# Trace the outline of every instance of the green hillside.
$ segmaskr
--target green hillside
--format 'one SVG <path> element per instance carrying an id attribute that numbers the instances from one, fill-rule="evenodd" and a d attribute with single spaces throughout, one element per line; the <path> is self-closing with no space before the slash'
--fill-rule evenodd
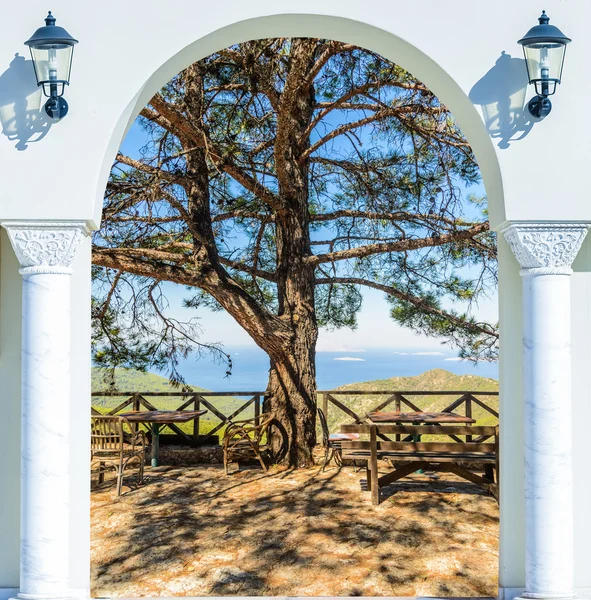
<path id="1" fill-rule="evenodd" d="M 120 368 L 115 370 L 115 385 L 111 388 L 110 381 L 107 377 L 107 373 L 101 369 L 96 367 L 92 369 L 92 392 L 107 390 L 122 392 L 156 392 L 160 391 L 165 392 L 177 391 L 170 384 L 167 378 L 152 373 Z M 197 391 L 206 391 L 202 388 L 192 386 L 191 389 Z"/>
<path id="2" fill-rule="evenodd" d="M 417 376 L 391 378 L 350 384 L 337 388 L 338 390 L 365 391 L 437 391 L 441 390 L 478 392 L 487 391 L 498 391 L 498 381 L 473 375 L 457 375 L 442 369 L 434 369 Z M 115 375 L 115 388 L 110 388 L 100 369 L 94 368 L 92 372 L 92 392 L 106 390 L 126 392 L 176 392 L 166 378 L 153 374 L 124 369 L 117 369 Z M 362 417 L 386 399 L 385 395 L 375 396 L 360 395 L 337 395 L 336 399 Z M 424 411 L 441 411 L 460 396 L 408 396 L 409 400 Z M 212 404 L 225 415 L 230 415 L 241 406 L 245 399 L 228 396 L 211 398 Z M 350 423 L 353 418 L 329 402 L 328 419 L 330 432 L 338 431 L 341 424 Z M 183 397 L 148 397 L 149 402 L 160 410 L 174 410 L 183 403 Z M 92 397 L 92 406 L 101 412 L 107 412 L 121 403 L 126 397 Z M 479 425 L 493 425 L 499 421 L 492 415 L 473 403 L 473 416 Z M 203 434 L 220 420 L 209 410 L 202 418 L 201 430 Z M 479 398 L 498 413 L 498 396 L 483 396 Z M 252 405 L 237 418 L 249 418 L 255 415 Z M 193 385 L 192 391 L 204 393 L 208 391 Z M 180 427 L 189 432 L 192 423 Z M 463 415 L 463 406 L 456 411 Z M 394 410 L 393 403 L 388 409 Z"/>
<path id="3" fill-rule="evenodd" d="M 349 384 L 336 389 L 338 390 L 365 391 L 459 391 L 498 391 L 498 380 L 471 375 L 457 375 L 442 369 L 434 369 L 417 376 L 399 377 Z M 335 398 L 361 416 L 373 409 L 387 398 L 387 396 L 345 395 L 339 395 Z M 422 410 L 429 411 L 441 411 L 460 396 L 408 396 L 408 399 Z M 351 422 L 351 417 L 329 402 L 328 417 L 329 429 L 336 432 L 341 424 Z M 473 403 L 472 415 L 477 421 L 477 425 L 495 425 L 499 422 L 495 417 L 480 407 Z M 483 396 L 478 398 L 498 413 L 498 396 Z M 457 412 L 463 414 L 464 409 L 462 405 Z M 394 410 L 393 404 L 384 410 Z"/>

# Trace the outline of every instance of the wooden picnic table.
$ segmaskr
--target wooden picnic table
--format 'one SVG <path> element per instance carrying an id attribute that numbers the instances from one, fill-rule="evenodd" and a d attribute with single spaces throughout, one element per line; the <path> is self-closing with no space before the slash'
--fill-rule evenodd
<path id="1" fill-rule="evenodd" d="M 118 414 L 130 421 L 128 422 L 150 424 L 152 433 L 152 446 L 151 467 L 158 467 L 160 441 L 159 443 L 160 431 L 163 426 L 170 424 L 188 422 L 206 413 L 208 410 L 188 411 L 184 410 L 178 411 L 154 410 L 156 411 L 133 411 L 125 413 Z"/>
<path id="2" fill-rule="evenodd" d="M 418 411 L 406 412 L 393 411 L 389 412 L 371 412 L 366 414 L 372 423 L 395 423 L 397 424 L 408 423 L 416 425 L 427 424 L 438 425 L 442 423 L 447 424 L 471 424 L 476 423 L 475 419 L 457 414 L 452 412 L 428 412 Z M 421 442 L 421 434 L 411 436 L 414 442 Z M 419 469 L 419 473 L 424 472 Z"/>
<path id="3" fill-rule="evenodd" d="M 367 414 L 368 418 L 375 423 L 404 423 L 427 424 L 431 423 L 436 424 L 444 423 L 457 424 L 471 424 L 476 422 L 475 419 L 457 414 L 452 412 L 424 412 L 420 411 L 404 412 L 393 411 L 391 412 L 371 412 Z"/>

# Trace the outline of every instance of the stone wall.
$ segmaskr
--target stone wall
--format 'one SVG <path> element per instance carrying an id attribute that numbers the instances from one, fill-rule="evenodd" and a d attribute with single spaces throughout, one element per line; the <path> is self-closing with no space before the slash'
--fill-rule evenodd
<path id="1" fill-rule="evenodd" d="M 160 464 L 165 465 L 177 465 L 188 466 L 198 464 L 223 464 L 223 451 L 221 446 L 217 445 L 205 445 L 197 447 L 193 447 L 178 445 L 161 446 L 160 453 Z"/>

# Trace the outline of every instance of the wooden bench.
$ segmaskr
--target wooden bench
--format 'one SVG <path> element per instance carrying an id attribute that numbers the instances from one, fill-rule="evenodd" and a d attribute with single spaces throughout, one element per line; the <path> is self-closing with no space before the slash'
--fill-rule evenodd
<path id="1" fill-rule="evenodd" d="M 400 425 L 353 424 L 341 426 L 342 433 L 353 433 L 369 435 L 369 440 L 342 440 L 342 458 L 366 461 L 367 487 L 371 492 L 372 504 L 379 505 L 381 488 L 419 470 L 451 472 L 485 489 L 498 500 L 499 490 L 499 426 L 413 425 Z M 391 472 L 380 477 L 378 473 L 378 462 L 382 458 L 398 463 L 404 463 Z M 421 435 L 447 435 L 458 441 L 443 442 L 435 441 L 418 441 Z M 477 474 L 467 468 L 466 463 L 484 465 L 484 475 Z M 395 436 L 396 441 L 390 441 L 389 436 Z M 465 436 L 466 441 L 462 441 L 459 436 Z"/>

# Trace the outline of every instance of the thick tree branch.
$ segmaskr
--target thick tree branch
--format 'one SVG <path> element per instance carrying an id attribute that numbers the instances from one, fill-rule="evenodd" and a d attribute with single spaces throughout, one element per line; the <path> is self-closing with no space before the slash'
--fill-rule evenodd
<path id="1" fill-rule="evenodd" d="M 236 218 L 250 219 L 257 220 L 264 220 L 270 218 L 274 218 L 273 216 L 248 210 L 238 209 L 236 210 L 230 211 L 218 214 L 212 217 L 213 222 L 218 222 Z"/>
<path id="2" fill-rule="evenodd" d="M 177 184 L 184 187 L 190 183 L 190 181 L 187 176 L 175 173 L 151 166 L 142 162 L 131 158 L 120 153 L 118 153 L 116 159 L 117 162 L 124 164 L 154 177 L 154 178 Z"/>
<path id="3" fill-rule="evenodd" d="M 144 216 L 138 215 L 121 215 L 119 216 L 110 216 L 107 220 L 111 223 L 117 223 L 134 222 L 152 224 L 166 224 L 178 222 L 184 222 L 184 219 L 180 216 L 169 216 L 161 217 L 148 215 Z"/>
<path id="4" fill-rule="evenodd" d="M 438 246 L 456 242 L 469 240 L 475 236 L 489 230 L 489 224 L 486 222 L 466 230 L 440 236 L 424 238 L 408 238 L 395 242 L 367 245 L 331 253 L 315 255 L 311 256 L 306 259 L 307 263 L 314 266 L 322 263 L 333 262 L 354 258 L 360 258 L 377 254 L 392 252 L 400 252 Z"/>
<path id="5" fill-rule="evenodd" d="M 338 126 L 317 141 L 301 154 L 300 161 L 304 161 L 320 148 L 332 139 L 374 122 L 382 120 L 386 118 L 397 118 L 410 130 L 415 131 L 427 140 L 432 137 L 441 143 L 450 145 L 460 148 L 469 148 L 469 143 L 460 140 L 460 138 L 456 141 L 449 139 L 442 140 L 437 136 L 435 131 L 429 131 L 425 128 L 417 124 L 411 117 L 417 113 L 419 107 L 410 104 L 410 106 L 388 107 L 383 107 L 372 114 L 356 121 Z M 446 112 L 444 109 L 438 107 L 434 110 L 434 114 Z M 422 108 L 420 110 L 424 111 L 426 109 Z"/>
<path id="6" fill-rule="evenodd" d="M 241 323 L 244 328 L 261 347 L 281 357 L 285 349 L 285 342 L 289 337 L 291 331 L 288 323 L 259 305 L 252 297 L 223 271 L 213 271 L 202 273 L 192 270 L 187 263 L 182 265 L 172 264 L 173 260 L 168 253 L 161 253 L 161 258 L 157 261 L 155 252 L 129 252 L 137 249 L 108 248 L 93 248 L 92 260 L 93 264 L 160 281 L 168 281 L 192 287 L 197 287 L 212 295 L 221 306 Z M 172 254 L 173 258 L 182 256 Z"/>
<path id="7" fill-rule="evenodd" d="M 189 286 L 198 286 L 200 281 L 200 276 L 188 269 L 186 264 L 178 265 L 175 259 L 181 256 L 176 254 L 174 262 L 167 257 L 161 262 L 154 259 L 142 258 L 145 254 L 122 251 L 131 249 L 113 248 L 98 248 L 94 246 L 92 253 L 92 264 L 101 266 L 161 281 L 170 281 Z"/>
<path id="8" fill-rule="evenodd" d="M 182 242 L 174 241 L 160 246 L 158 250 L 139 248 L 119 248 L 131 255 L 144 256 L 161 260 L 171 260 L 171 257 L 184 256 L 188 258 L 192 256 L 192 252 L 194 245 L 188 242 Z M 217 259 L 220 264 L 230 267 L 235 270 L 249 274 L 270 281 L 276 281 L 276 276 L 274 273 L 257 268 L 240 261 L 237 261 L 218 255 Z M 186 254 L 179 254 L 163 252 L 163 250 L 169 250 L 172 249 L 184 250 Z"/>
<path id="9" fill-rule="evenodd" d="M 316 102 L 315 109 L 321 109 L 305 133 L 309 136 L 326 115 L 335 110 L 369 111 L 373 113 L 380 113 L 380 118 L 384 118 L 389 117 L 398 118 L 406 114 L 418 114 L 439 115 L 445 113 L 446 109 L 441 106 L 431 106 L 424 104 L 406 104 L 398 106 L 391 106 L 374 100 L 370 103 L 365 102 L 349 102 L 350 99 L 360 95 L 365 95 L 368 91 L 377 86 L 373 81 L 349 92 L 337 100 L 332 102 Z M 392 87 L 398 87 L 395 83 Z M 388 83 L 387 85 L 381 87 L 388 87 Z"/>
<path id="10" fill-rule="evenodd" d="M 460 226 L 474 226 L 479 224 L 468 222 L 464 222 L 454 219 L 449 218 L 436 214 L 431 215 L 418 213 L 412 213 L 405 211 L 399 211 L 392 213 L 386 213 L 362 210 L 342 209 L 329 213 L 311 214 L 311 221 L 318 222 L 330 221 L 343 218 L 355 218 L 385 221 L 418 221 L 436 224 L 441 223 L 455 227 Z"/>
<path id="11" fill-rule="evenodd" d="M 130 258 L 144 258 L 150 261 L 155 261 L 161 263 L 170 263 L 176 266 L 184 266 L 191 262 L 192 257 L 190 253 L 182 252 L 168 252 L 163 250 L 150 248 L 120 247 L 116 248 L 106 248 L 94 247 L 93 254 L 101 255 L 105 254 L 110 255 L 116 255 L 121 257 L 126 256 Z M 167 247 L 170 247 L 174 244 L 171 244 Z"/>
<path id="12" fill-rule="evenodd" d="M 322 69 L 326 64 L 330 58 L 339 54 L 352 51 L 359 48 L 357 46 L 336 41 L 330 41 L 324 50 L 320 53 L 313 66 L 309 71 L 305 79 L 304 85 L 308 86 L 311 85 Z"/>
<path id="13" fill-rule="evenodd" d="M 299 159 L 302 163 L 317 150 L 331 140 L 339 136 L 379 120 L 383 117 L 382 111 L 379 111 L 369 116 L 351 123 L 346 123 L 335 128 L 330 132 L 311 145 L 301 154 Z"/>
<path id="14" fill-rule="evenodd" d="M 256 268 L 239 261 L 234 261 L 221 256 L 219 258 L 220 263 L 235 270 L 249 274 L 253 276 L 273 282 L 276 282 L 277 279 L 275 274 L 261 269 Z"/>
<path id="15" fill-rule="evenodd" d="M 96 318 L 100 320 L 104 319 L 105 315 L 106 315 L 109 308 L 110 303 L 115 292 L 120 279 L 122 275 L 122 271 L 117 271 L 114 277 L 109 290 L 105 299 L 101 307 L 96 314 L 93 314 L 93 318 Z"/>

